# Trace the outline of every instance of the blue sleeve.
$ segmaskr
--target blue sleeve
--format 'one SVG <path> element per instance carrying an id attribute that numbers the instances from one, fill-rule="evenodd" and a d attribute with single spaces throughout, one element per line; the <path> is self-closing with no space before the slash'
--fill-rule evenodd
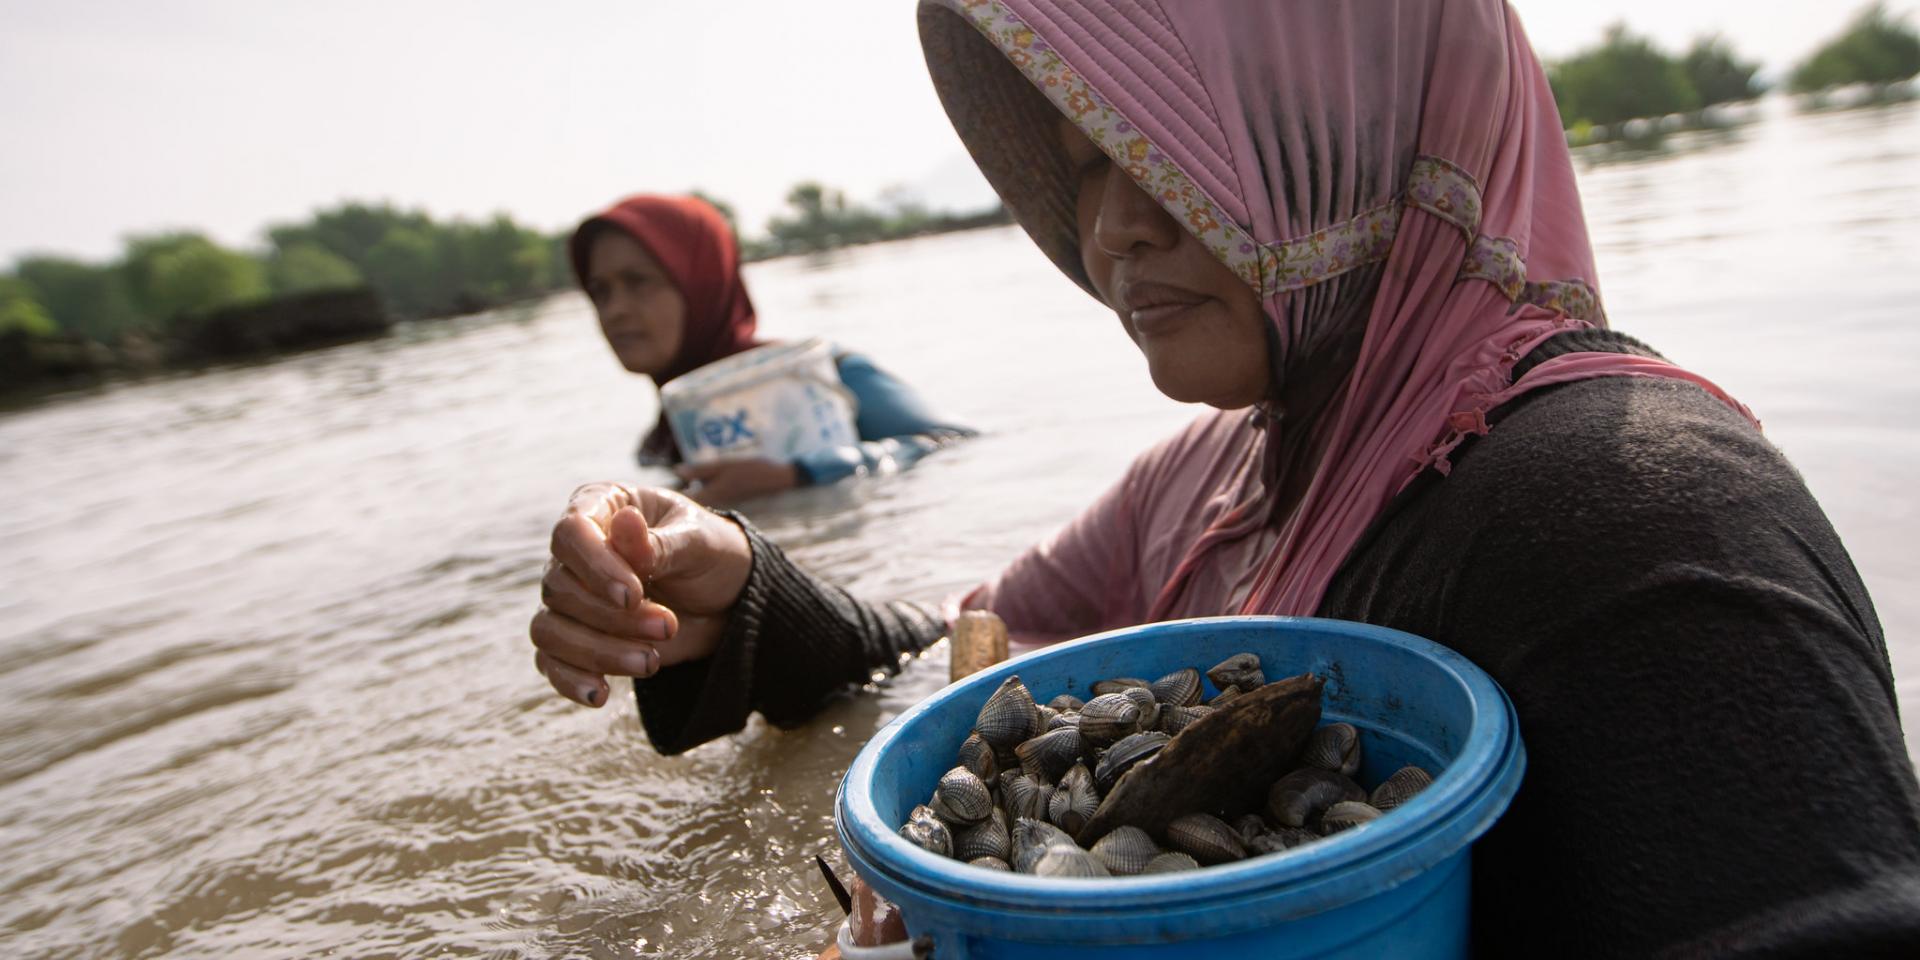
<path id="1" fill-rule="evenodd" d="M 939 447 L 960 438 L 972 436 L 974 431 L 938 417 L 909 385 L 874 365 L 862 355 L 847 353 L 836 358 L 841 382 L 853 393 L 858 405 L 856 424 L 861 443 L 808 454 L 796 460 L 803 486 L 830 484 L 850 476 L 892 472 L 905 469 Z"/>

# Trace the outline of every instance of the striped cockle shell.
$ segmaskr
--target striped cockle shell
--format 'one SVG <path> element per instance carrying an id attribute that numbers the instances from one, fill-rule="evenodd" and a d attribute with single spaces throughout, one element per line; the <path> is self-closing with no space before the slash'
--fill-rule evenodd
<path id="1" fill-rule="evenodd" d="M 1301 767 L 1285 775 L 1275 782 L 1269 790 L 1266 812 L 1271 820 L 1282 826 L 1303 827 L 1327 808 L 1337 802 L 1365 800 L 1366 792 L 1351 780 L 1337 773 L 1314 767 Z"/>
<path id="2" fill-rule="evenodd" d="M 1140 730 L 1140 707 L 1134 700 L 1123 694 L 1098 695 L 1081 709 L 1079 729 L 1087 743 L 1095 747 L 1105 747 Z"/>
<path id="3" fill-rule="evenodd" d="M 1051 718 L 1046 729 L 1040 732 L 1045 732 L 1069 727 L 1077 729 L 1081 721 L 1081 714 L 1077 711 L 1071 712 L 1057 712 Z"/>
<path id="4" fill-rule="evenodd" d="M 1151 683 L 1148 688 L 1164 706 L 1190 707 L 1200 702 L 1202 692 L 1201 675 L 1196 668 L 1186 668 L 1166 675 Z"/>
<path id="5" fill-rule="evenodd" d="M 1316 728 L 1308 739 L 1301 756 L 1302 764 L 1337 772 L 1348 777 L 1354 776 L 1362 763 L 1362 750 L 1357 729 L 1351 723 L 1337 722 Z"/>
<path id="6" fill-rule="evenodd" d="M 1114 785 L 1129 770 L 1157 754 L 1170 741 L 1168 735 L 1155 731 L 1146 731 L 1124 737 L 1100 754 L 1100 758 L 1095 767 L 1093 778 L 1095 787 L 1103 794 L 1112 790 Z"/>
<path id="7" fill-rule="evenodd" d="M 1242 652 L 1229 657 L 1208 670 L 1206 675 L 1216 688 L 1223 691 L 1229 686 L 1238 686 L 1243 691 L 1250 691 L 1264 685 L 1266 680 L 1262 672 L 1259 657 L 1251 652 Z"/>
<path id="8" fill-rule="evenodd" d="M 1159 731 L 1171 736 L 1176 736 L 1189 725 L 1211 712 L 1213 708 L 1205 705 L 1184 706 L 1173 706 L 1163 705 L 1160 714 Z"/>
<path id="9" fill-rule="evenodd" d="M 1011 867 L 1006 861 L 998 857 L 990 856 L 983 856 L 967 861 L 970 865 L 983 868 L 1004 871 L 1010 871 Z"/>
<path id="10" fill-rule="evenodd" d="M 1216 817 L 1202 813 L 1183 816 L 1171 822 L 1166 828 L 1165 836 L 1168 846 L 1190 855 L 1199 862 L 1208 866 L 1243 859 L 1246 854 L 1245 847 L 1236 831 L 1228 824 Z"/>
<path id="11" fill-rule="evenodd" d="M 998 779 L 999 771 L 998 764 L 993 747 L 977 733 L 971 733 L 962 744 L 958 754 L 959 763 L 970 770 L 983 781 L 991 783 Z"/>
<path id="12" fill-rule="evenodd" d="M 1023 772 L 1033 779 L 1049 783 L 1055 782 L 1073 765 L 1082 761 L 1087 751 L 1082 735 L 1076 727 L 1069 726 L 1049 731 L 1027 740 L 1016 747 L 1015 752 L 1020 760 Z"/>
<path id="13" fill-rule="evenodd" d="M 1376 808 L 1385 811 L 1399 806 L 1432 784 L 1432 776 L 1425 769 L 1412 765 L 1407 765 L 1396 771 L 1373 790 L 1368 802 Z"/>
<path id="14" fill-rule="evenodd" d="M 1029 691 L 1017 675 L 1008 677 L 982 707 L 977 717 L 974 730 L 998 751 L 1008 751 L 1035 732 L 1036 706 Z"/>
<path id="15" fill-rule="evenodd" d="M 1109 872 L 1103 863 L 1085 850 L 1073 845 L 1051 845 L 1046 847 L 1042 855 L 1034 864 L 1033 873 L 1038 876 L 1061 877 L 1108 877 Z"/>
<path id="16" fill-rule="evenodd" d="M 986 818 L 993 807 L 991 792 L 986 783 L 965 766 L 956 766 L 942 776 L 929 805 L 934 813 L 951 826 L 961 826 L 976 823 Z"/>
<path id="17" fill-rule="evenodd" d="M 1114 693 L 1119 693 L 1131 688 L 1144 688 L 1148 687 L 1148 682 L 1139 678 L 1124 677 L 1098 681 L 1093 684 L 1091 689 L 1093 694 L 1097 696 Z"/>
<path id="18" fill-rule="evenodd" d="M 1369 804 L 1359 801 L 1343 801 L 1330 806 L 1321 816 L 1321 830 L 1324 835 L 1331 835 L 1367 823 L 1382 816 L 1382 812 Z"/>
<path id="19" fill-rule="evenodd" d="M 1138 875 L 1161 852 L 1148 833 L 1138 827 L 1124 825 L 1116 828 L 1093 844 L 1089 852 L 1104 864 L 1112 874 L 1122 876 Z"/>
<path id="20" fill-rule="evenodd" d="M 1046 705 L 1061 713 L 1077 712 L 1085 703 L 1081 699 L 1068 693 L 1063 693 L 1056 696 Z"/>
<path id="21" fill-rule="evenodd" d="M 1200 869 L 1200 864 L 1190 855 L 1176 851 L 1160 853 L 1150 860 L 1142 870 L 1141 874 L 1153 874 L 1186 871 Z"/>
<path id="22" fill-rule="evenodd" d="M 1133 700 L 1140 710 L 1138 730 L 1151 730 L 1157 728 L 1161 706 L 1151 691 L 1143 687 L 1129 688 L 1121 693 Z"/>
<path id="23" fill-rule="evenodd" d="M 1091 776 L 1084 765 L 1075 765 L 1063 775 L 1055 789 L 1049 803 L 1049 820 L 1070 834 L 1077 834 L 1097 809 L 1101 798 L 1094 788 Z"/>
<path id="24" fill-rule="evenodd" d="M 1016 818 L 1046 819 L 1053 790 L 1051 786 L 1023 774 L 1010 781 L 1005 789 L 1004 806 L 1009 816 Z"/>
<path id="25" fill-rule="evenodd" d="M 1230 685 L 1224 688 L 1205 704 L 1210 708 L 1218 708 L 1230 702 L 1243 692 L 1238 686 Z"/>
<path id="26" fill-rule="evenodd" d="M 900 832 L 908 841 L 930 852 L 946 857 L 951 855 L 952 847 L 951 833 L 946 825 L 925 804 L 914 808 Z"/>
<path id="27" fill-rule="evenodd" d="M 1006 816 L 1003 812 L 996 809 L 989 817 L 978 823 L 958 830 L 953 837 L 953 858 L 971 861 L 984 857 L 1004 859 L 1010 855 L 1010 833 Z"/>

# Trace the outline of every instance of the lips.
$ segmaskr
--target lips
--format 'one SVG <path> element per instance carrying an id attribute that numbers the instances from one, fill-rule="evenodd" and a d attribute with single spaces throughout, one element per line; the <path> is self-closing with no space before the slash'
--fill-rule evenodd
<path id="1" fill-rule="evenodd" d="M 1189 310 L 1205 303 L 1214 298 L 1188 289 L 1163 283 L 1144 282 L 1125 284 L 1118 298 L 1134 331 L 1143 335 L 1162 331 L 1178 324 Z"/>

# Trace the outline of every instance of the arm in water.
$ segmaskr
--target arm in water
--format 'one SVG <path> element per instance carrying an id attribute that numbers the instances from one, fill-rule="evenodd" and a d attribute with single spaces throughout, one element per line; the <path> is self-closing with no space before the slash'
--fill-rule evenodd
<path id="1" fill-rule="evenodd" d="M 852 476 L 904 470 L 943 445 L 974 435 L 974 431 L 939 418 L 916 391 L 860 354 L 846 353 L 837 357 L 837 368 L 843 384 L 853 393 L 857 404 L 856 425 L 861 443 L 820 451 L 797 459 L 798 485 L 827 485 Z"/>
<path id="2" fill-rule="evenodd" d="M 896 672 L 904 658 L 944 635 L 945 623 L 926 608 L 904 603 L 868 604 L 807 574 L 742 519 L 706 510 L 678 493 L 597 483 L 578 490 L 553 535 L 553 560 L 543 587 L 544 605 L 530 627 L 539 667 L 560 694 L 594 707 L 606 702 L 606 674 L 633 676 L 644 725 L 657 750 L 671 754 L 739 730 L 756 710 L 778 726 L 801 724 L 837 694 L 871 681 L 874 670 Z"/>
<path id="3" fill-rule="evenodd" d="M 815 451 L 788 462 L 751 458 L 678 465 L 674 471 L 689 485 L 687 493 L 704 504 L 728 504 L 801 486 L 829 485 L 854 476 L 882 475 L 907 469 L 938 448 L 973 435 L 975 431 L 941 420 L 912 388 L 859 354 L 841 354 L 836 366 L 843 384 L 855 397 L 859 443 Z M 643 445 L 642 464 L 648 464 Z"/>

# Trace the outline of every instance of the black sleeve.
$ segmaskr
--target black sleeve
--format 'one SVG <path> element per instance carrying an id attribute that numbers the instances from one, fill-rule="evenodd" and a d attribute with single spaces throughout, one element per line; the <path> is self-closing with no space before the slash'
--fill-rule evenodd
<path id="1" fill-rule="evenodd" d="M 1511 810 L 1475 850 L 1475 937 L 1494 956 L 1920 957 L 1920 794 L 1902 733 L 1888 655 L 1873 608 L 1846 551 L 1796 471 L 1751 426 L 1689 384 L 1621 381 L 1578 387 L 1509 416 L 1436 489 L 1452 488 L 1452 521 L 1433 532 L 1450 539 L 1455 554 L 1439 588 L 1435 633 L 1490 671 L 1514 699 L 1529 757 L 1529 770 Z"/>
<path id="2" fill-rule="evenodd" d="M 945 635 L 945 621 L 922 605 L 899 602 L 869 605 L 799 569 L 780 549 L 737 513 L 723 512 L 742 527 L 752 548 L 752 565 L 744 590 L 731 612 L 722 640 L 713 658 L 669 667 L 634 685 L 643 726 L 654 748 L 663 754 L 675 754 L 742 729 L 750 714 L 757 711 L 777 726 L 788 728 L 802 724 L 838 695 L 873 681 L 876 673 L 895 674 L 907 658 Z"/>

